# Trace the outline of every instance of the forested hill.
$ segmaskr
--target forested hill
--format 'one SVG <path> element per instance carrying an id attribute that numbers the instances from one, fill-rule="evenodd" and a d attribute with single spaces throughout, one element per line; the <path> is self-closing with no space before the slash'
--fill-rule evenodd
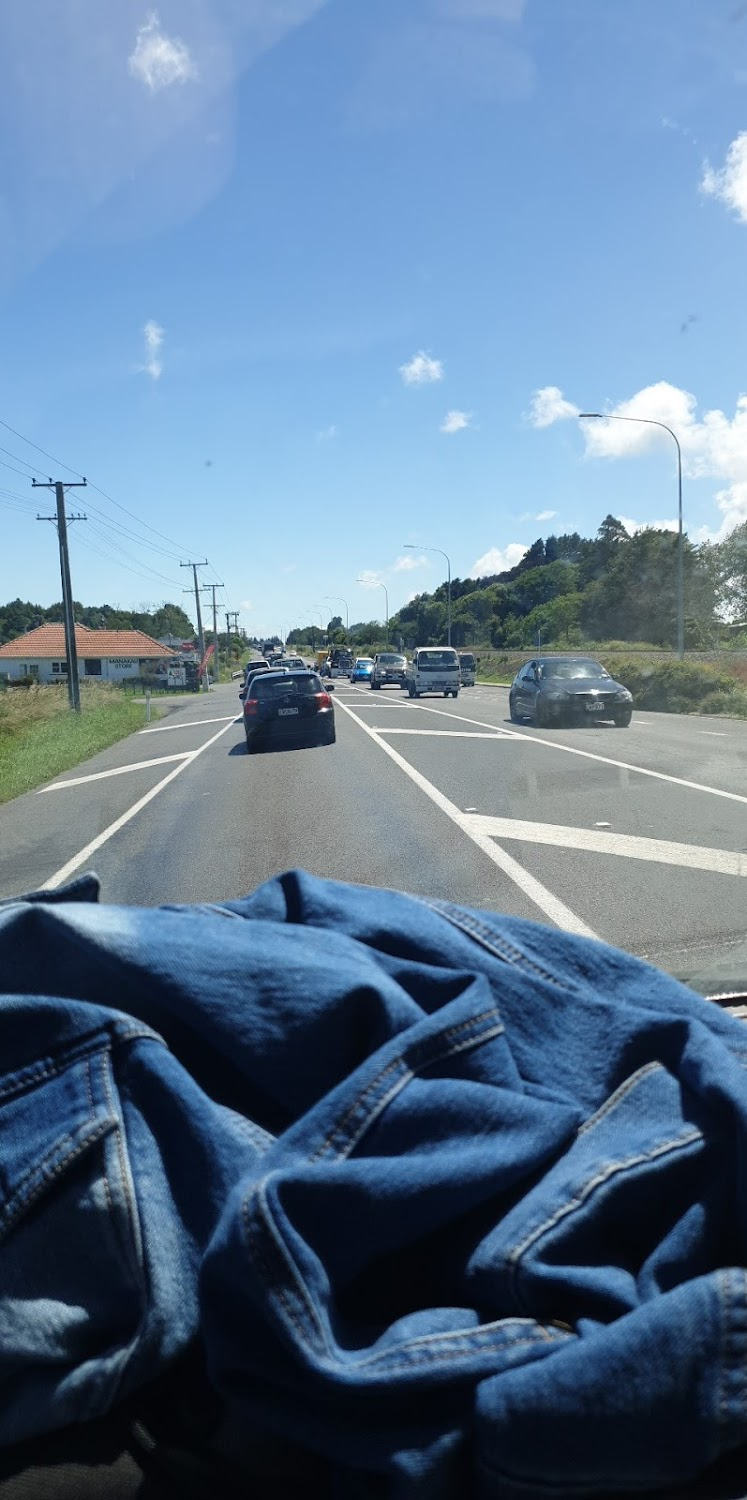
<path id="1" fill-rule="evenodd" d="M 194 626 L 181 606 L 167 603 L 154 610 L 129 610 L 107 605 L 85 606 L 75 601 L 74 614 L 76 623 L 90 628 L 125 629 L 141 630 L 156 639 L 171 634 L 184 640 L 194 636 Z M 0 606 L 0 645 L 39 625 L 50 622 L 59 623 L 63 621 L 62 603 L 44 607 L 18 598 Z"/>
<path id="2" fill-rule="evenodd" d="M 630 535 L 620 521 L 608 514 L 592 539 L 574 533 L 537 539 L 515 568 L 493 576 L 452 580 L 452 642 L 458 646 L 489 642 L 495 647 L 521 647 L 541 639 L 545 644 L 575 645 L 588 641 L 644 641 L 659 646 L 673 646 L 676 635 L 676 585 L 677 533 L 650 528 Z M 686 646 L 693 649 L 710 647 L 723 621 L 747 621 L 747 525 L 743 523 L 722 542 L 696 546 L 684 537 L 684 577 Z M 390 619 L 391 634 L 415 646 L 444 640 L 448 593 L 444 582 L 432 593 L 418 595 Z"/>

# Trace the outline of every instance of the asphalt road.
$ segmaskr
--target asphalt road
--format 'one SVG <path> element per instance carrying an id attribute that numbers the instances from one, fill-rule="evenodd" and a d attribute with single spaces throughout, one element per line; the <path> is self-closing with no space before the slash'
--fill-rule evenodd
<path id="1" fill-rule="evenodd" d="M 40 789 L 0 808 L 0 897 L 61 883 L 85 869 L 99 873 L 104 900 L 143 904 L 204 901 L 240 896 L 268 877 L 292 866 L 359 883 L 387 885 L 542 920 L 605 939 L 649 959 L 704 989 L 721 990 L 747 978 L 747 778 L 747 722 L 641 713 L 627 731 L 604 725 L 541 731 L 509 724 L 506 690 L 482 686 L 462 691 L 457 701 L 429 698 L 414 703 L 394 689 L 376 692 L 338 680 L 335 690 L 337 745 L 246 755 L 236 683 L 191 699 L 164 718 Z"/>

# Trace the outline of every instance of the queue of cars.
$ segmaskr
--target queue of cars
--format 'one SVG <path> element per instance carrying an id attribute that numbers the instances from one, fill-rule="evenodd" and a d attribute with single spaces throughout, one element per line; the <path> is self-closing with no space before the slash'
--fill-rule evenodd
<path id="1" fill-rule="evenodd" d="M 538 656 L 521 666 L 509 690 L 509 713 L 513 724 L 530 723 L 537 728 L 608 720 L 623 729 L 631 724 L 633 708 L 632 693 L 593 658 L 577 656 Z M 239 696 L 243 703 L 243 719 L 248 751 L 279 740 L 329 745 L 336 741 L 332 683 L 297 656 L 278 656 L 271 662 L 262 659 L 248 662 Z M 457 697 L 466 672 L 474 679 L 474 657 L 447 647 L 417 647 L 409 660 L 403 653 L 382 652 L 373 657 L 359 657 L 344 663 L 350 682 L 368 682 L 372 692 L 391 685 L 417 699 L 426 693 Z M 332 672 L 328 659 L 321 670 L 327 679 Z"/>

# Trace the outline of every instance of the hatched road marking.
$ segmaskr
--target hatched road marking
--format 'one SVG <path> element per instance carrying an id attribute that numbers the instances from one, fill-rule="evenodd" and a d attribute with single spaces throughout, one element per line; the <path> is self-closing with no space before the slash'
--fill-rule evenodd
<path id="1" fill-rule="evenodd" d="M 551 892 L 500 847 L 479 825 L 479 818 L 464 813 L 408 762 L 351 708 L 340 699 L 340 707 L 442 812 L 485 853 L 490 860 L 529 897 L 544 915 L 561 929 L 592 938 L 598 936 L 585 923 Z"/>
<path id="2" fill-rule="evenodd" d="M 492 837 L 647 861 L 739 877 L 747 877 L 747 854 L 737 851 L 727 851 L 701 846 L 602 831 L 602 824 L 594 830 L 475 814 L 467 819 L 479 831 Z"/>
<path id="3" fill-rule="evenodd" d="M 241 720 L 234 717 L 196 750 L 189 753 L 160 781 L 59 869 L 44 884 L 45 889 L 56 889 L 65 883 L 75 871 L 132 819 L 178 776 L 225 733 Z"/>
<path id="4" fill-rule="evenodd" d="M 195 752 L 182 752 L 159 757 L 73 778 L 63 781 L 58 781 L 36 790 L 38 796 L 61 789 L 72 787 L 125 774 L 155 766 L 185 759 L 193 756 Z"/>
<path id="5" fill-rule="evenodd" d="M 222 716 L 211 718 L 206 718 L 196 721 L 190 721 L 173 724 L 161 725 L 138 731 L 139 736 L 195 727 L 213 723 L 224 723 L 236 720 L 236 715 L 230 716 Z"/>

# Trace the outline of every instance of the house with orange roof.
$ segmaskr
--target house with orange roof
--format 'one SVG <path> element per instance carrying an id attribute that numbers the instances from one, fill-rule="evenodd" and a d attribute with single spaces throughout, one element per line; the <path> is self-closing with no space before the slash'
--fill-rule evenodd
<path id="1" fill-rule="evenodd" d="M 168 664 L 180 655 L 142 632 L 135 630 L 90 629 L 76 624 L 75 632 L 80 680 L 98 680 L 117 682 L 162 670 L 165 676 Z M 0 677 L 11 681 L 31 677 L 42 683 L 66 681 L 67 667 L 64 628 L 62 624 L 46 623 L 0 646 Z"/>

